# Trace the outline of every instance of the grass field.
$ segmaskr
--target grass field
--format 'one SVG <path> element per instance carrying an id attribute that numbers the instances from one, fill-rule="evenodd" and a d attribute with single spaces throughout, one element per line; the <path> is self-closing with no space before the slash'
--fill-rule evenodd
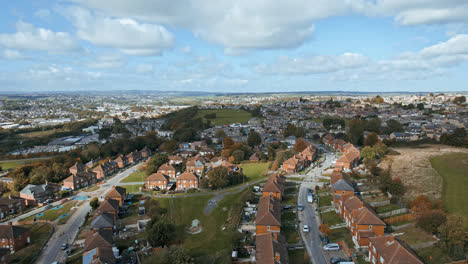
<path id="1" fill-rule="evenodd" d="M 196 118 L 204 118 L 205 115 L 215 113 L 217 118 L 213 119 L 209 119 L 213 125 L 227 125 L 233 123 L 245 123 L 251 119 L 252 117 L 250 113 L 242 110 L 226 109 L 217 109 L 213 110 L 199 110 L 197 115 Z"/>
<path id="2" fill-rule="evenodd" d="M 468 167 L 468 154 L 454 153 L 432 158 L 430 161 L 432 166 L 443 179 L 442 201 L 444 206 L 449 213 L 457 213 L 464 217 L 464 225 L 467 230 L 468 228 L 468 202 L 468 193 L 465 189 L 468 184 L 468 179 L 467 175 Z"/>
<path id="3" fill-rule="evenodd" d="M 12 160 L 4 161 L 0 161 L 0 166 L 1 166 L 3 170 L 12 169 L 31 163 L 43 160 L 50 159 L 50 157 L 45 157 L 43 158 L 24 159 Z"/>
<path id="4" fill-rule="evenodd" d="M 19 136 L 26 138 L 44 137 L 49 136 L 57 132 L 67 132 L 70 130 L 56 129 L 51 129 L 49 130 L 37 131 L 25 133 L 19 134 Z"/>
<path id="5" fill-rule="evenodd" d="M 53 221 L 63 214 L 68 213 L 70 213 L 71 209 L 77 202 L 78 201 L 71 201 L 62 205 L 62 207 L 58 209 L 50 209 L 42 213 L 44 214 L 37 219 L 43 220 L 46 220 Z M 33 220 L 35 216 L 35 215 L 23 219 L 25 220 L 23 221 Z"/>
<path id="6" fill-rule="evenodd" d="M 230 263 L 230 255 L 232 248 L 232 239 L 234 234 L 231 231 L 223 230 L 222 229 L 228 217 L 230 209 L 234 202 L 238 201 L 243 192 L 236 194 L 226 195 L 217 205 L 217 207 L 208 215 L 204 215 L 204 209 L 207 204 L 208 200 L 214 197 L 214 195 L 201 196 L 195 197 L 180 198 L 174 199 L 174 209 L 173 216 L 174 224 L 183 229 L 187 228 L 194 219 L 198 219 L 202 228 L 202 232 L 198 234 L 190 235 L 184 232 L 185 236 L 182 246 L 186 248 L 194 258 L 211 255 L 217 259 L 214 263 Z M 169 209 L 165 220 L 170 220 L 171 199 L 157 199 L 160 203 L 161 207 Z"/>
<path id="7" fill-rule="evenodd" d="M 389 212 L 391 212 L 391 211 L 400 209 L 400 207 L 398 205 L 394 204 L 387 204 L 389 205 L 380 206 L 375 209 L 377 210 L 375 210 L 377 214 Z"/>
<path id="8" fill-rule="evenodd" d="M 442 248 L 436 245 L 436 246 L 429 247 L 417 250 L 416 252 L 419 257 L 425 262 L 423 263 L 430 264 L 449 263 L 452 261 L 451 260 L 447 255 Z"/>
<path id="9" fill-rule="evenodd" d="M 331 195 L 328 195 L 324 196 L 319 196 L 318 201 L 319 199 L 319 207 L 331 206 L 332 199 Z"/>
<path id="10" fill-rule="evenodd" d="M 247 178 L 247 182 L 250 182 L 261 179 L 266 177 L 266 175 L 265 175 L 267 171 L 269 166 L 269 162 L 264 162 L 266 163 L 245 163 L 241 165 L 241 167 L 244 173 Z"/>
<path id="11" fill-rule="evenodd" d="M 33 258 L 39 253 L 42 246 L 46 241 L 46 240 L 53 229 L 52 225 L 47 223 L 37 223 L 33 224 L 24 226 L 31 229 L 31 244 L 24 248 L 14 253 L 11 257 L 11 263 L 15 263 L 26 264 L 32 263 Z"/>
<path id="12" fill-rule="evenodd" d="M 332 242 L 345 241 L 348 246 L 352 248 L 353 244 L 352 238 L 350 232 L 346 227 L 342 227 L 342 228 L 333 229 L 331 234 L 329 236 L 329 241 Z"/>
<path id="13" fill-rule="evenodd" d="M 131 174 L 125 178 L 121 181 L 122 183 L 135 182 L 143 182 L 145 181 L 147 177 L 145 172 L 138 171 Z"/>
<path id="14" fill-rule="evenodd" d="M 328 211 L 330 212 L 320 213 L 323 224 L 327 224 L 330 226 L 336 225 L 344 222 L 343 221 L 340 217 L 339 217 L 335 211 Z"/>
<path id="15" fill-rule="evenodd" d="M 421 243 L 428 242 L 434 240 L 433 236 L 432 235 L 427 233 L 423 230 L 419 228 L 411 226 L 397 231 L 400 233 L 405 233 L 397 237 L 407 244 L 408 245 L 413 245 Z"/>
<path id="16" fill-rule="evenodd" d="M 305 249 L 299 249 L 297 250 L 290 250 L 288 251 L 289 263 L 300 264 L 306 264 L 310 263 L 308 255 Z"/>
<path id="17" fill-rule="evenodd" d="M 135 184 L 137 185 L 122 185 L 121 187 L 125 188 L 128 194 L 129 193 L 133 193 L 141 191 L 138 189 L 141 187 L 143 187 L 143 185 L 139 184 Z"/>

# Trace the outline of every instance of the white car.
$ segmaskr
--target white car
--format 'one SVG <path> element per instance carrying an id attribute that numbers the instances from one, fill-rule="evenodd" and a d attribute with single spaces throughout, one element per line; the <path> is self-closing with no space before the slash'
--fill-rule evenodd
<path id="1" fill-rule="evenodd" d="M 309 233 L 309 229 L 308 225 L 304 225 L 303 228 L 303 232 L 307 233 L 308 231 Z"/>
<path id="2" fill-rule="evenodd" d="M 338 251 L 340 250 L 340 246 L 336 243 L 332 243 L 328 244 L 324 246 L 323 245 L 323 250 L 326 251 Z"/>

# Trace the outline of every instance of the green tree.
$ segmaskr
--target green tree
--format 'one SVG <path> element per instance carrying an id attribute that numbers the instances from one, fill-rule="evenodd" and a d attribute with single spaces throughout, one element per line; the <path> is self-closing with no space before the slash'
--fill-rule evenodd
<path id="1" fill-rule="evenodd" d="M 92 199 L 89 204 L 90 204 L 91 208 L 94 210 L 96 210 L 99 206 L 99 201 L 97 197 L 96 197 Z"/>
<path id="2" fill-rule="evenodd" d="M 417 226 L 429 233 L 436 234 L 438 231 L 439 226 L 440 226 L 446 222 L 446 215 L 443 210 L 437 209 L 429 209 L 431 210 L 424 211 L 416 220 L 416 226 Z"/>
<path id="3" fill-rule="evenodd" d="M 166 142 L 162 145 L 162 147 L 166 152 L 171 153 L 175 151 L 179 148 L 179 145 L 177 141 L 172 139 Z"/>
<path id="4" fill-rule="evenodd" d="M 245 156 L 245 152 L 241 150 L 236 150 L 232 152 L 233 162 L 237 164 L 244 160 Z"/>
<path id="5" fill-rule="evenodd" d="M 160 153 L 158 153 L 152 157 L 147 163 L 145 172 L 147 175 L 151 175 L 153 173 L 157 172 L 160 166 L 168 162 L 168 156 L 164 154 Z"/>
<path id="6" fill-rule="evenodd" d="M 252 148 L 257 146 L 261 144 L 262 142 L 261 136 L 256 132 L 253 130 L 251 130 L 248 137 L 247 141 L 249 146 L 253 147 Z"/>
<path id="7" fill-rule="evenodd" d="M 383 142 L 379 141 L 380 142 L 377 142 L 374 146 L 375 151 L 377 155 L 379 155 L 380 158 L 384 157 L 387 152 L 387 147 Z"/>
<path id="8" fill-rule="evenodd" d="M 420 111 L 424 110 L 424 104 L 422 103 L 418 103 L 416 107 L 418 108 L 416 109 L 422 110 Z"/>
<path id="9" fill-rule="evenodd" d="M 396 120 L 392 119 L 391 119 L 386 122 L 387 124 L 386 129 L 385 127 L 384 131 L 386 134 L 390 134 L 394 132 L 403 132 L 404 130 L 404 129 L 401 123 Z"/>
<path id="10" fill-rule="evenodd" d="M 375 159 L 376 155 L 375 149 L 373 147 L 367 146 L 363 148 L 361 152 L 361 156 L 366 160 L 371 160 Z"/>
<path id="11" fill-rule="evenodd" d="M 453 103 L 457 104 L 461 104 L 465 102 L 466 102 L 466 97 L 464 96 L 458 96 L 460 97 L 456 97 L 453 99 Z"/>
<path id="12" fill-rule="evenodd" d="M 288 124 L 286 128 L 283 133 L 285 137 L 291 136 L 295 135 L 297 127 L 293 124 Z"/>
<path id="13" fill-rule="evenodd" d="M 159 221 L 155 218 L 152 218 L 147 228 L 147 239 L 149 243 L 152 247 L 164 247 L 168 245 L 175 240 L 177 235 L 175 226 L 172 224 Z"/>
<path id="14" fill-rule="evenodd" d="M 438 229 L 440 240 L 444 248 L 449 255 L 455 260 L 459 260 L 463 259 L 464 255 L 464 246 L 467 242 L 468 238 L 467 233 L 464 228 L 463 219 L 460 215 L 449 215 L 445 223 L 441 225 Z"/>
<path id="15" fill-rule="evenodd" d="M 360 119 L 352 119 L 349 124 L 349 128 L 347 132 L 347 135 L 350 142 L 355 145 L 361 145 L 362 143 L 363 134 L 364 130 L 363 125 L 364 125 L 364 121 Z"/>
<path id="16" fill-rule="evenodd" d="M 214 189 L 222 188 L 228 185 L 228 172 L 227 168 L 222 166 L 218 166 L 210 170 L 207 175 L 211 186 Z"/>
<path id="17" fill-rule="evenodd" d="M 223 131 L 225 130 L 219 129 L 218 129 L 215 134 L 215 137 L 218 138 L 225 138 L 227 136 L 225 132 Z"/>
<path id="18" fill-rule="evenodd" d="M 231 137 L 227 136 L 226 136 L 223 141 L 223 146 L 225 150 L 228 149 L 230 149 L 234 144 L 235 143 Z"/>
<path id="19" fill-rule="evenodd" d="M 193 259 L 187 251 L 181 247 L 177 246 L 171 246 L 169 247 L 164 249 L 158 252 L 158 254 L 143 259 L 143 263 L 148 264 L 193 264 L 195 263 Z"/>

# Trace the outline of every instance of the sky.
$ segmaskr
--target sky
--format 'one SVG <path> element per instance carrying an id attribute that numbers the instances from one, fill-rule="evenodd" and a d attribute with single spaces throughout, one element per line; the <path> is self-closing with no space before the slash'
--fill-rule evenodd
<path id="1" fill-rule="evenodd" d="M 111 0 L 16 0 L 2 2 L 0 21 L 0 92 L 142 90 L 224 92 L 293 92 L 297 91 L 426 92 L 468 91 L 468 0 L 290 0 L 286 1 L 264 0 Z"/>

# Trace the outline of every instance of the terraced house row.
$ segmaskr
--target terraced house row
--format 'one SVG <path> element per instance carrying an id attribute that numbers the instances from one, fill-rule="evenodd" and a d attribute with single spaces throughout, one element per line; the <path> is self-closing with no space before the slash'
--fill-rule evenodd
<path id="1" fill-rule="evenodd" d="M 284 195 L 284 190 L 285 178 L 279 174 L 270 176 L 263 188 L 261 197 L 258 204 L 258 209 L 256 219 L 256 263 L 264 264 L 289 263 L 288 255 L 285 238 L 281 234 L 281 206 L 280 202 Z"/>
<path id="2" fill-rule="evenodd" d="M 282 166 L 282 170 L 286 173 L 290 174 L 295 173 L 303 169 L 308 166 L 313 162 L 316 157 L 317 153 L 316 149 L 312 146 L 312 143 L 305 141 L 308 146 L 301 152 L 297 154 L 283 162 Z"/>

